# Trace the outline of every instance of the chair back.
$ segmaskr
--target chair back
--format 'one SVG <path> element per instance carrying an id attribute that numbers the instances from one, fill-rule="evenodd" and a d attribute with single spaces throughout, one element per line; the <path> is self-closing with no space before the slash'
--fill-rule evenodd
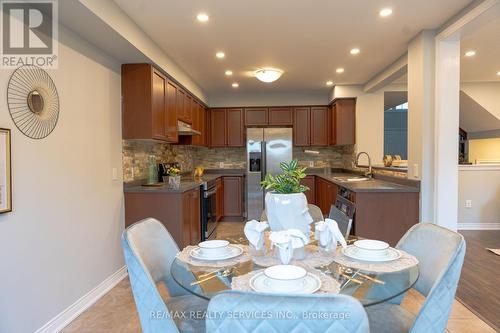
<path id="1" fill-rule="evenodd" d="M 162 272 L 158 267 L 154 267 L 155 260 L 160 260 L 161 255 L 150 253 L 154 251 L 144 249 L 144 243 L 145 229 L 150 229 L 159 230 L 155 225 L 157 221 L 153 219 L 147 219 L 139 222 L 129 227 L 123 232 L 121 241 L 132 290 L 137 310 L 141 323 L 142 331 L 146 333 L 167 332 L 179 332 L 175 323 L 169 314 L 167 307 L 160 295 L 156 286 L 156 279 L 160 279 L 165 276 L 165 272 Z M 153 243 L 158 242 L 158 239 L 154 239 Z"/>
<path id="2" fill-rule="evenodd" d="M 352 218 L 351 218 L 346 215 L 334 205 L 332 205 L 330 210 L 329 217 L 331 219 L 336 221 L 338 225 L 340 231 L 344 236 L 347 239 L 350 234 L 351 229 L 352 225 Z"/>
<path id="3" fill-rule="evenodd" d="M 302 332 L 340 332 L 369 333 L 369 327 L 367 315 L 362 305 L 355 299 L 346 295 L 296 295 L 248 293 L 236 291 L 228 291 L 217 295 L 209 302 L 207 321 L 207 333 L 219 333 L 228 332 L 235 333 Z M 235 316 L 234 314 L 242 314 L 243 316 Z"/>
<path id="4" fill-rule="evenodd" d="M 420 274 L 415 287 L 426 299 L 411 328 L 411 332 L 445 332 L 448 319 L 454 299 L 465 255 L 466 245 L 463 236 L 448 229 L 429 223 L 419 223 L 410 228 L 398 243 L 396 247 L 414 255 L 419 261 L 419 268 Z"/>

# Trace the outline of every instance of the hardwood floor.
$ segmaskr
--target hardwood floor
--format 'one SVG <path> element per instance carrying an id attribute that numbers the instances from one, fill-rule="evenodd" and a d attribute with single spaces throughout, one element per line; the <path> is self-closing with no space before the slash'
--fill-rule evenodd
<path id="1" fill-rule="evenodd" d="M 480 231 L 462 231 L 460 232 L 466 239 L 467 248 L 462 273 L 457 292 L 457 298 L 473 312 L 495 329 L 500 332 L 500 257 L 485 248 L 500 248 L 500 230 L 482 230 Z"/>
<path id="2" fill-rule="evenodd" d="M 128 278 L 127 277 L 107 294 L 62 330 L 63 333 L 100 333 L 111 332 L 130 333 L 141 332 L 140 326 Z M 472 312 L 459 302 L 455 300 L 448 324 L 447 333 L 494 333 L 495 331 Z M 218 237 L 223 238 L 232 238 L 236 240 L 243 236 L 243 223 L 223 222 L 218 229 Z M 407 294 L 402 304 L 410 313 L 417 314 L 425 298 L 415 290 L 411 289 Z M 168 297 L 168 294 L 162 286 L 159 286 L 161 297 Z"/>

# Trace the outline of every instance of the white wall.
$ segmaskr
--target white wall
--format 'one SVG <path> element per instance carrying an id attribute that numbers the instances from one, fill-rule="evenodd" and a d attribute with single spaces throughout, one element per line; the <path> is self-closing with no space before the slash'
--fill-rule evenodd
<path id="1" fill-rule="evenodd" d="M 12 128 L 13 213 L 0 215 L 0 333 L 34 332 L 39 328 L 123 266 L 123 258 L 119 241 L 124 225 L 122 180 L 111 181 L 112 168 L 116 168 L 121 176 L 121 138 L 120 65 L 61 27 L 59 34 L 59 69 L 48 71 L 58 89 L 60 101 L 60 117 L 57 126 L 51 135 L 42 140 L 32 140 L 20 133 L 11 120 L 6 103 L 7 84 L 12 71 L 0 70 L 0 127 Z"/>
<path id="2" fill-rule="evenodd" d="M 500 119 L 500 82 L 465 82 L 460 84 L 460 89 L 472 98 L 479 104 L 497 118 Z"/>
<path id="3" fill-rule="evenodd" d="M 339 85 L 335 87 L 330 97 L 331 99 L 343 97 L 356 97 L 356 150 L 359 152 L 364 151 L 369 152 L 373 165 L 383 165 L 384 147 L 384 91 L 406 91 L 406 84 L 393 84 L 373 93 L 365 93 L 362 86 L 358 85 L 344 86 Z M 366 163 L 362 158 L 360 161 L 361 164 Z"/>
<path id="4" fill-rule="evenodd" d="M 275 92 L 271 91 L 267 92 L 251 93 L 242 94 L 237 91 L 233 91 L 228 94 L 222 94 L 210 95 L 209 104 L 212 107 L 230 107 L 253 106 L 268 106 L 309 105 L 327 105 L 329 102 L 327 92 L 309 92 L 305 91 L 293 92 Z"/>
<path id="5" fill-rule="evenodd" d="M 500 166 L 459 166 L 459 189 L 458 212 L 458 229 L 500 229 Z M 465 208 L 465 200 L 472 200 L 472 208 Z"/>

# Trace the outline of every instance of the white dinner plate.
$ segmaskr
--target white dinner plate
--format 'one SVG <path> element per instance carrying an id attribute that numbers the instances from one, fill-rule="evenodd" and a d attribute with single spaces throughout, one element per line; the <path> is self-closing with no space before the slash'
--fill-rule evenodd
<path id="1" fill-rule="evenodd" d="M 257 292 L 277 293 L 298 294 L 311 294 L 319 290 L 322 284 L 320 278 L 308 272 L 294 291 L 289 288 L 286 290 L 278 290 L 273 288 L 269 278 L 264 275 L 264 272 L 260 272 L 251 278 L 249 282 L 251 289 Z"/>
<path id="2" fill-rule="evenodd" d="M 219 255 L 216 256 L 212 255 L 207 255 L 202 253 L 202 249 L 198 247 L 195 248 L 190 251 L 189 255 L 195 259 L 199 260 L 212 261 L 225 260 L 237 257 L 243 253 L 243 249 L 242 248 L 232 244 L 231 244 L 227 246 L 227 248 L 226 253 Z"/>
<path id="3" fill-rule="evenodd" d="M 357 249 L 354 245 L 350 245 L 342 249 L 343 254 L 350 258 L 363 261 L 376 262 L 385 262 L 395 260 L 401 258 L 401 252 L 391 247 L 387 251 L 387 255 L 381 256 L 365 256 L 358 253 Z"/>

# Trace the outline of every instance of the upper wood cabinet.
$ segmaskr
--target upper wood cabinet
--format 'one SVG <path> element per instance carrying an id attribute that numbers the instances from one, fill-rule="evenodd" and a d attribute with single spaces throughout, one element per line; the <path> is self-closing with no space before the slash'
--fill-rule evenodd
<path id="1" fill-rule="evenodd" d="M 268 108 L 245 108 L 245 125 L 248 126 L 263 126 L 268 125 Z"/>
<path id="2" fill-rule="evenodd" d="M 271 125 L 293 125 L 293 112 L 291 107 L 272 107 L 268 109 L 268 124 Z"/>
<path id="3" fill-rule="evenodd" d="M 174 143 L 177 142 L 176 86 L 173 91 L 170 82 L 162 73 L 149 64 L 124 64 L 122 68 L 122 125 L 123 139 L 156 139 Z"/>
<path id="4" fill-rule="evenodd" d="M 327 146 L 329 143 L 329 139 L 328 135 L 329 131 L 329 108 L 323 106 L 321 107 L 311 107 L 310 112 L 311 131 L 310 134 L 310 146 Z"/>
<path id="5" fill-rule="evenodd" d="M 310 107 L 294 107 L 293 110 L 293 142 L 294 146 L 310 146 Z"/>
<path id="6" fill-rule="evenodd" d="M 356 98 L 342 98 L 334 101 L 332 105 L 332 112 L 331 123 L 332 132 L 330 138 L 330 145 L 348 145 L 355 144 L 356 128 L 355 122 L 356 122 Z"/>
<path id="7" fill-rule="evenodd" d="M 221 108 L 223 109 L 210 109 L 210 147 L 245 147 L 244 136 L 244 116 L 243 109 L 239 108 L 231 108 L 227 109 Z"/>

